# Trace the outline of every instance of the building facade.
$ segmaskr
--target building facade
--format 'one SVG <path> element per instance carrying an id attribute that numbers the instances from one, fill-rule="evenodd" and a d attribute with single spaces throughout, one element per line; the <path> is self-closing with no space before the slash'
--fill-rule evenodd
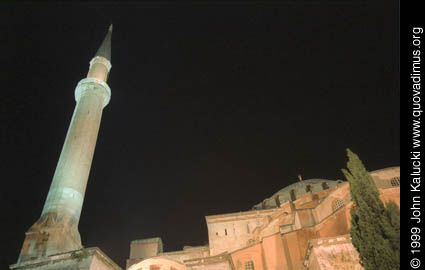
<path id="1" fill-rule="evenodd" d="M 209 245 L 195 247 L 187 246 L 180 251 L 168 252 L 163 252 L 161 238 L 155 238 L 131 241 L 130 257 L 127 261 L 127 270 L 254 270 L 345 269 L 361 270 L 358 254 L 351 242 L 350 233 L 351 216 L 350 209 L 353 205 L 348 182 L 338 180 L 312 179 L 297 182 L 282 189 L 255 206 L 250 211 L 216 215 L 205 217 L 208 230 Z M 372 177 L 379 191 L 383 202 L 393 201 L 400 207 L 400 167 L 392 167 L 371 172 Z"/>

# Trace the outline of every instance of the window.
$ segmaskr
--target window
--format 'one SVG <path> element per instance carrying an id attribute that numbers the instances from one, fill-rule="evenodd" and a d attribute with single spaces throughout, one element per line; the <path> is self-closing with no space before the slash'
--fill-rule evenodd
<path id="1" fill-rule="evenodd" d="M 291 201 L 295 201 L 296 200 L 296 196 L 295 191 L 293 188 L 290 192 L 290 195 Z"/>
<path id="2" fill-rule="evenodd" d="M 329 187 L 327 183 L 326 182 L 322 182 L 322 189 L 324 190 L 329 189 Z"/>
<path id="3" fill-rule="evenodd" d="M 254 265 L 253 261 L 249 261 L 245 262 L 245 270 L 254 270 Z"/>
<path id="4" fill-rule="evenodd" d="M 225 234 L 227 237 L 227 229 L 225 229 Z"/>
<path id="5" fill-rule="evenodd" d="M 279 196 L 278 194 L 275 198 L 275 202 L 277 207 L 280 207 L 280 201 Z"/>
<path id="6" fill-rule="evenodd" d="M 160 265 L 150 265 L 149 270 L 160 270 Z"/>
<path id="7" fill-rule="evenodd" d="M 400 177 L 394 177 L 396 178 L 392 178 L 391 181 L 391 186 L 396 187 L 396 186 L 400 186 Z"/>
<path id="8" fill-rule="evenodd" d="M 344 207 L 345 203 L 343 200 L 338 199 L 334 201 L 333 200 L 332 207 L 333 212 L 334 212 L 343 207 Z"/>
<path id="9" fill-rule="evenodd" d="M 312 185 L 307 185 L 306 187 L 306 191 L 307 193 L 312 191 L 311 186 Z"/>

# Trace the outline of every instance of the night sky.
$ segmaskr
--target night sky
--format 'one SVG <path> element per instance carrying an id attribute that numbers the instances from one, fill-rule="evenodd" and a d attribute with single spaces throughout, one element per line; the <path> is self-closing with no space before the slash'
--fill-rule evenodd
<path id="1" fill-rule="evenodd" d="M 2 208 L 1 268 L 16 262 L 27 230 L 39 217 L 49 188 L 75 105 L 74 90 L 78 82 L 86 76 L 90 61 L 96 52 L 111 22 L 114 26 L 112 42 L 112 68 L 108 82 L 112 90 L 111 102 L 104 111 L 79 227 L 84 247 L 97 246 L 121 266 L 125 266 L 131 240 L 161 236 L 165 251 L 179 250 L 185 245 L 203 245 L 209 242 L 204 216 L 248 210 L 280 189 L 296 181 L 299 173 L 305 178 L 344 179 L 340 169 L 345 167 L 347 146 L 359 155 L 370 171 L 400 164 L 400 138 L 398 2 L 388 1 L 382 4 L 359 1 L 292 2 L 200 3 L 147 2 L 136 4 L 0 4 L 1 160 L 2 186 L 0 196 Z"/>

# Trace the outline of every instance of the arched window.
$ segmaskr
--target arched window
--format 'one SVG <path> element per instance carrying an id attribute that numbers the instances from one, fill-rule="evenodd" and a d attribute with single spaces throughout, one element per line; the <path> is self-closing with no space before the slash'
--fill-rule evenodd
<path id="1" fill-rule="evenodd" d="M 306 193 L 311 192 L 312 188 L 311 190 L 311 185 L 307 185 L 306 188 L 306 192 L 308 192 Z"/>
<path id="2" fill-rule="evenodd" d="M 391 179 L 391 186 L 396 187 L 396 186 L 400 186 L 400 177 L 395 177 Z"/>
<path id="3" fill-rule="evenodd" d="M 333 212 L 334 212 L 343 207 L 344 207 L 345 203 L 343 200 L 337 199 L 335 200 L 334 200 L 332 204 L 332 208 Z"/>
<path id="4" fill-rule="evenodd" d="M 291 201 L 295 201 L 296 200 L 296 196 L 295 191 L 293 188 L 290 192 L 290 195 Z"/>
<path id="5" fill-rule="evenodd" d="M 280 207 L 280 201 L 279 196 L 278 194 L 275 198 L 275 202 L 277 207 Z"/>
<path id="6" fill-rule="evenodd" d="M 245 264 L 245 270 L 254 270 L 254 265 L 253 261 L 246 261 Z"/>
<path id="7" fill-rule="evenodd" d="M 322 182 L 322 189 L 324 190 L 329 189 L 329 187 L 327 183 L 326 182 Z"/>

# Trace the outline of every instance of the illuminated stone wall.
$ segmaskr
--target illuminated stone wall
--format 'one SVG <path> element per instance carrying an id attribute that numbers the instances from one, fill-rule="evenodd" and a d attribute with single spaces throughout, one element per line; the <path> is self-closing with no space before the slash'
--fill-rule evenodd
<path id="1" fill-rule="evenodd" d="M 148 258 L 158 256 L 159 253 L 163 251 L 163 246 L 161 238 L 157 237 L 153 238 L 151 238 L 139 240 L 135 240 L 131 242 L 130 249 L 130 258 L 127 260 L 126 265 L 127 268 L 131 265 Z"/>
<path id="2" fill-rule="evenodd" d="M 230 252 L 245 247 L 249 240 L 253 238 L 253 234 L 256 228 L 264 224 L 265 218 L 278 210 L 279 209 L 270 209 L 266 210 L 261 210 L 210 216 L 206 217 L 208 232 L 210 252 L 212 256 L 225 252 Z"/>
<path id="3" fill-rule="evenodd" d="M 207 258 L 195 259 L 185 261 L 186 269 L 189 270 L 233 270 L 234 268 L 231 257 L 228 253 L 227 253 L 219 255 L 208 257 Z"/>
<path id="4" fill-rule="evenodd" d="M 329 269 L 340 270 L 361 270 L 362 268 L 359 263 L 359 257 L 358 253 L 352 244 L 351 239 L 349 235 L 344 235 L 328 238 L 315 239 L 310 241 L 304 264 L 305 267 L 310 270 L 325 270 Z"/>
<path id="5" fill-rule="evenodd" d="M 245 270 L 253 266 L 255 270 L 271 269 L 275 270 L 336 269 L 358 270 L 360 266 L 358 262 L 358 255 L 352 245 L 349 237 L 351 222 L 350 210 L 353 205 L 351 199 L 349 183 L 340 181 L 320 180 L 315 189 L 300 196 L 293 201 L 289 200 L 282 203 L 278 207 L 252 210 L 244 212 L 207 216 L 206 221 L 208 229 L 209 246 L 199 247 L 181 251 L 158 254 L 160 257 L 178 261 L 188 269 L 202 269 L 209 270 L 222 269 Z M 400 167 L 394 167 L 371 172 L 374 181 L 378 186 L 381 198 L 385 203 L 393 199 L 400 206 Z M 323 189 L 323 181 L 333 184 Z M 297 183 L 297 187 L 306 187 Z"/>
<path id="6" fill-rule="evenodd" d="M 49 256 L 51 257 L 45 257 L 18 264 L 12 265 L 10 267 L 11 270 L 29 270 L 27 269 L 36 270 L 107 270 L 121 270 L 121 268 L 117 265 L 106 255 L 98 248 L 87 248 L 78 251 L 65 253 L 64 254 Z"/>

